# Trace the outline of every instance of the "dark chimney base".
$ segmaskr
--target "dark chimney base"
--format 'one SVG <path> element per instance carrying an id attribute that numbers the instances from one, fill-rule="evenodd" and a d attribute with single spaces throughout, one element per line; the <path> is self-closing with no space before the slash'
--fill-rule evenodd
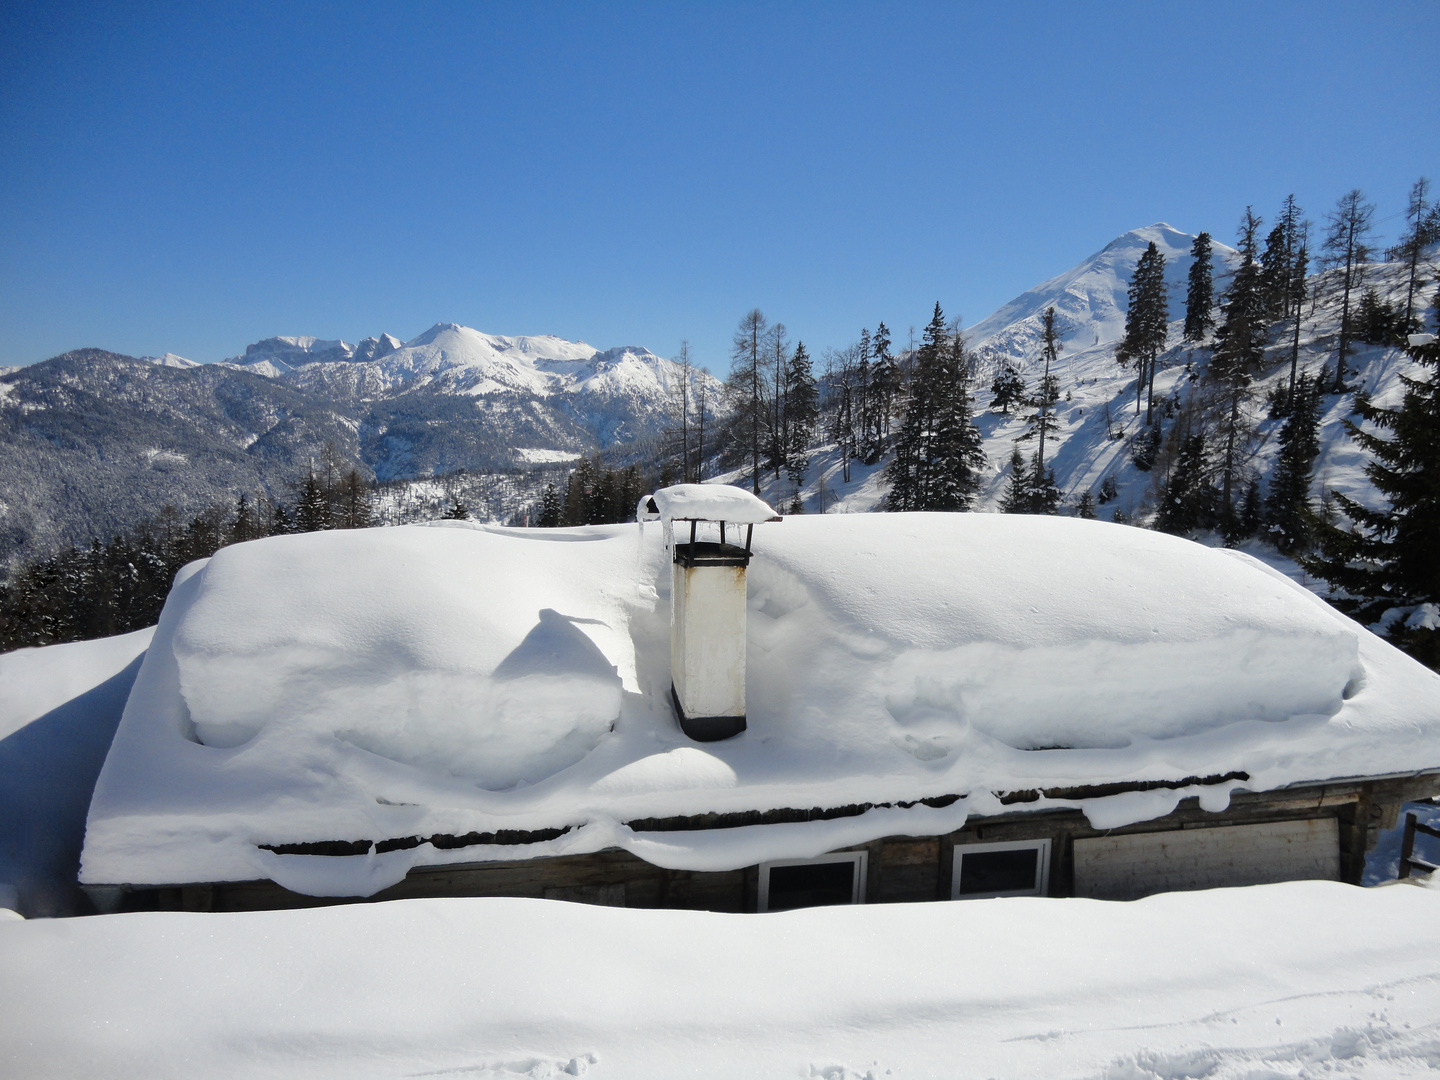
<path id="1" fill-rule="evenodd" d="M 739 734 L 746 730 L 746 719 L 744 715 L 732 716 L 688 717 L 679 700 L 677 693 L 672 683 L 671 693 L 672 701 L 681 730 L 692 740 L 702 742 L 719 741 Z"/>

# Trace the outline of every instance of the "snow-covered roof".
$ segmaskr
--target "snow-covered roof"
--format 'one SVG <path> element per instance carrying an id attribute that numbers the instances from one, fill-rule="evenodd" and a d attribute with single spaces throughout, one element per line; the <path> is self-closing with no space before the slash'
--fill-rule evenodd
<path id="1" fill-rule="evenodd" d="M 885 835 L 945 833 L 971 815 L 1080 805 L 1101 829 L 1165 814 L 1188 794 L 1219 810 L 1233 787 L 1262 791 L 1300 782 L 1440 769 L 1440 678 L 1255 559 L 1149 531 L 1086 520 L 971 514 L 797 516 L 757 537 L 749 574 L 748 731 L 722 743 L 693 744 L 680 733 L 669 704 L 669 567 L 660 532 L 631 525 L 532 531 L 455 523 L 277 537 L 228 547 L 177 578 L 91 803 L 82 881 L 145 884 L 271 878 L 296 890 L 328 895 L 375 892 L 416 866 L 623 848 L 658 865 L 704 871 L 814 854 Z M 868 805 L 875 808 L 849 816 L 710 830 L 646 828 L 653 818 Z M 415 839 L 349 858 L 286 853 L 286 844 Z M 1090 799 L 1048 793 L 1076 786 L 1152 786 Z M 1040 793 L 1019 804 L 1000 797 L 1017 790 Z M 499 832 L 532 840 L 519 846 L 496 843 Z"/>
<path id="2" fill-rule="evenodd" d="M 678 520 L 719 521 L 740 524 L 754 524 L 777 519 L 778 515 L 767 503 L 751 493 L 733 485 L 687 483 L 662 488 L 647 498 L 654 501 L 660 521 L 670 522 Z"/>

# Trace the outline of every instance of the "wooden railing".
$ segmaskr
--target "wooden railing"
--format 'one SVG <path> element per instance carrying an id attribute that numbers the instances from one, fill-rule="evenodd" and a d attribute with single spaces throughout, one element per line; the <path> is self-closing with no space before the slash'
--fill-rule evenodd
<path id="1" fill-rule="evenodd" d="M 1419 822 L 1415 813 L 1407 813 L 1403 835 L 1399 866 L 1399 879 L 1408 878 L 1413 870 L 1428 872 L 1440 869 L 1439 865 L 1414 856 L 1415 837 L 1417 832 L 1440 840 L 1440 828 Z"/>

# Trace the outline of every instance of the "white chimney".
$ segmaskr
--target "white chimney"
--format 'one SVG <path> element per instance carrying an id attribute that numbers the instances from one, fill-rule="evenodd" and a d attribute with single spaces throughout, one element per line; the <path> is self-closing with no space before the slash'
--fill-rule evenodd
<path id="1" fill-rule="evenodd" d="M 753 524 L 780 519 L 766 503 L 742 489 L 725 485 L 686 484 L 665 488 L 641 500 L 641 519 L 659 517 L 665 525 L 667 548 L 672 554 L 672 623 L 671 646 L 672 697 L 681 729 L 696 741 L 713 741 L 737 735 L 746 728 L 746 568 L 750 560 Z"/>

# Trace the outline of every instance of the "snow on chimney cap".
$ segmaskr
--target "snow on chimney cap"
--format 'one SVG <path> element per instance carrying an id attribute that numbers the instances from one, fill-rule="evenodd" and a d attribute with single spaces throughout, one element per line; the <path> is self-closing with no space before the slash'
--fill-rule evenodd
<path id="1" fill-rule="evenodd" d="M 766 503 L 749 492 L 731 485 L 704 484 L 680 484 L 658 490 L 652 495 L 642 497 L 637 512 L 637 520 L 674 520 L 721 521 L 742 524 L 750 524 L 781 520 L 780 516 Z"/>

